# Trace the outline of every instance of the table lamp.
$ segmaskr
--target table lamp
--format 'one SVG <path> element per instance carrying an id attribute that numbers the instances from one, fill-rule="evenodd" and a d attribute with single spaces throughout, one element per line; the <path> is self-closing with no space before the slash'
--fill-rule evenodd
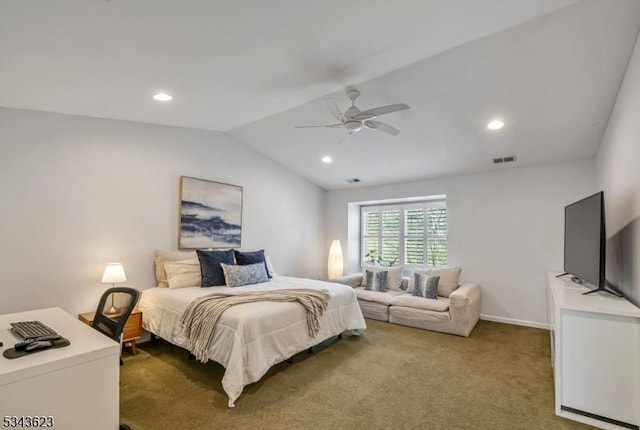
<path id="1" fill-rule="evenodd" d="M 101 283 L 111 283 L 113 288 L 115 285 L 115 283 L 122 283 L 127 281 L 123 266 L 121 263 L 108 263 L 105 268 L 102 279 Z M 111 307 L 107 313 L 116 313 L 120 310 L 114 305 L 114 295 L 116 294 L 111 294 Z"/>

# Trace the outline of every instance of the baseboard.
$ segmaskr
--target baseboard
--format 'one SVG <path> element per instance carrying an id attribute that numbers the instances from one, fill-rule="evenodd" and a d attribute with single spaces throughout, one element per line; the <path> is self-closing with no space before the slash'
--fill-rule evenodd
<path id="1" fill-rule="evenodd" d="M 488 321 L 517 325 L 529 327 L 549 330 L 549 325 L 545 323 L 541 323 L 537 322 L 522 320 L 513 319 L 488 315 L 480 315 L 480 319 Z"/>

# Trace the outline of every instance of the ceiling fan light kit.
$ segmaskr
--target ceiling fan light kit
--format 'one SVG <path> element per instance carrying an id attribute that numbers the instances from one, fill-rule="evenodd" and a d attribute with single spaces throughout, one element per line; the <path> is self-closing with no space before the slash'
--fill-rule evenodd
<path id="1" fill-rule="evenodd" d="M 343 113 L 340 110 L 332 98 L 326 98 L 325 102 L 332 115 L 341 122 L 335 124 L 323 125 L 301 126 L 295 128 L 309 128 L 316 127 L 339 128 L 341 127 L 347 130 L 347 134 L 340 140 L 340 144 L 349 135 L 360 131 L 364 127 L 372 130 L 381 131 L 395 136 L 399 134 L 399 130 L 387 124 L 373 119 L 383 115 L 409 109 L 409 106 L 405 104 L 399 104 L 387 105 L 362 111 L 355 105 L 361 93 L 356 89 L 349 89 L 346 93 L 352 103 L 350 107 Z"/>
<path id="2" fill-rule="evenodd" d="M 345 121 L 343 124 L 346 129 L 351 133 L 357 132 L 361 130 L 363 126 L 362 122 L 358 121 Z"/>

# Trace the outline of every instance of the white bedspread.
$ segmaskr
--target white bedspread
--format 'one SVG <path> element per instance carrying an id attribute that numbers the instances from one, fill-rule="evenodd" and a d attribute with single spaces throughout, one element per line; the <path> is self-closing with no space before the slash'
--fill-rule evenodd
<path id="1" fill-rule="evenodd" d="M 321 319 L 321 330 L 315 338 L 309 336 L 306 312 L 303 306 L 296 302 L 261 302 L 242 304 L 226 310 L 219 319 L 208 353 L 209 358 L 225 366 L 222 385 L 229 399 L 229 407 L 232 407 L 246 385 L 257 381 L 274 365 L 324 340 L 348 330 L 366 330 L 366 325 L 353 289 L 345 285 L 308 279 L 278 276 L 265 283 L 233 288 L 223 287 L 170 289 L 157 287 L 144 290 L 138 307 L 143 313 L 143 328 L 178 346 L 186 348 L 187 340 L 182 334 L 180 320 L 189 303 L 196 298 L 216 292 L 227 291 L 257 291 L 306 288 L 328 290 L 331 296 L 327 310 Z"/>

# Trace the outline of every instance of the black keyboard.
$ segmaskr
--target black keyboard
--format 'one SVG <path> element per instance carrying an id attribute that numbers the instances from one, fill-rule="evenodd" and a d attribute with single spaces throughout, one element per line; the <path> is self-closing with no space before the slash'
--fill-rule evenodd
<path id="1" fill-rule="evenodd" d="M 38 338 L 39 337 L 57 335 L 57 332 L 39 321 L 25 321 L 21 322 L 11 323 L 10 324 L 15 333 L 16 333 L 24 339 Z"/>

